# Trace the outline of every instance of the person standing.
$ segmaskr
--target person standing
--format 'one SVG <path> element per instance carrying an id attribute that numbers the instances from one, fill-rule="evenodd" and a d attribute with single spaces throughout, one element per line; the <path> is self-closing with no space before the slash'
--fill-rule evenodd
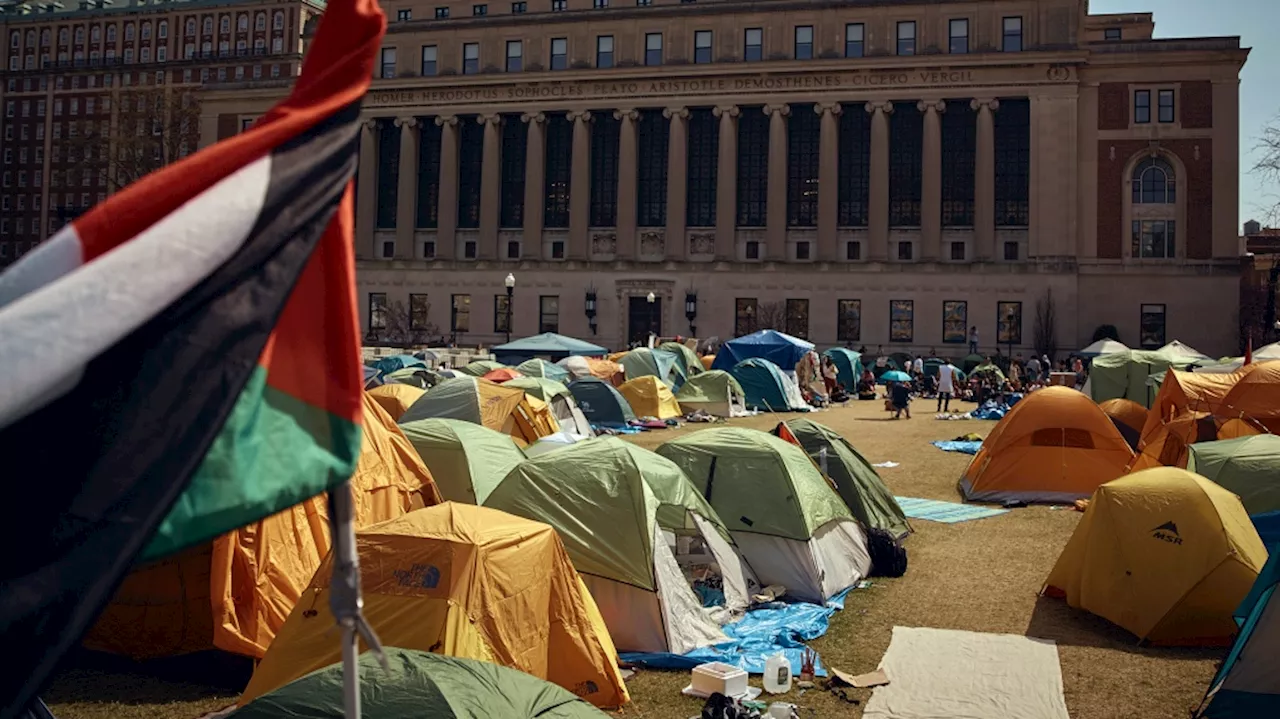
<path id="1" fill-rule="evenodd" d="M 970 354 L 978 354 L 979 336 L 976 326 L 971 326 L 969 334 L 969 350 Z"/>
<path id="2" fill-rule="evenodd" d="M 822 360 L 822 378 L 829 397 L 834 396 L 837 384 L 838 369 L 831 357 L 823 355 Z"/>
<path id="3" fill-rule="evenodd" d="M 1041 361 L 1032 353 L 1026 365 L 1027 381 L 1031 382 L 1040 381 L 1042 374 Z"/>
<path id="4" fill-rule="evenodd" d="M 909 407 L 910 397 L 910 385 L 906 382 L 892 382 L 890 389 L 890 393 L 892 405 L 895 413 L 893 418 L 898 419 L 905 413 L 907 420 L 911 419 Z"/>
<path id="5" fill-rule="evenodd" d="M 917 355 L 912 364 L 912 370 L 916 377 L 919 378 L 923 376 L 924 370 L 924 361 L 922 355 Z"/>
<path id="6" fill-rule="evenodd" d="M 955 391 L 955 374 L 957 370 L 948 359 L 938 370 L 938 412 L 949 411 L 949 403 Z"/>

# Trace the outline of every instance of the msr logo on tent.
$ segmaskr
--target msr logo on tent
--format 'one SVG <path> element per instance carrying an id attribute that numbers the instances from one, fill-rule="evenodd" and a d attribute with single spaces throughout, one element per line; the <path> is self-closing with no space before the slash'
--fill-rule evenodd
<path id="1" fill-rule="evenodd" d="M 1176 525 L 1172 520 L 1159 526 L 1152 530 L 1152 537 L 1175 545 L 1181 545 L 1183 541 L 1179 533 Z"/>

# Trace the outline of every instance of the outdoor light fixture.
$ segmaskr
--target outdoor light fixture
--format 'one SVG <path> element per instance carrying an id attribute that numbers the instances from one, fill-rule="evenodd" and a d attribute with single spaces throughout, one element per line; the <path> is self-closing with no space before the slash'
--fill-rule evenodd
<path id="1" fill-rule="evenodd" d="M 516 282 L 514 275 L 510 272 L 504 280 L 504 284 L 506 291 L 507 300 L 506 311 L 506 340 L 509 344 L 511 340 L 512 316 L 512 300 Z"/>
<path id="2" fill-rule="evenodd" d="M 653 292 L 648 292 L 646 299 L 649 304 L 655 303 L 656 298 Z"/>
<path id="3" fill-rule="evenodd" d="M 697 333 L 695 323 L 697 312 L 697 295 L 696 291 L 691 290 L 686 292 L 685 307 L 685 312 L 689 325 L 690 331 L 690 335 L 696 337 Z"/>
<path id="4" fill-rule="evenodd" d="M 596 320 L 597 310 L 597 294 L 594 286 L 589 286 L 585 292 L 584 308 L 585 314 L 588 320 L 590 331 L 595 336 L 597 329 L 597 324 Z"/>
<path id="5" fill-rule="evenodd" d="M 655 294 L 651 290 L 646 297 L 647 305 L 649 309 L 649 334 L 650 336 L 649 345 L 652 349 L 654 342 L 659 332 L 658 323 L 656 315 L 656 308 L 655 304 L 656 300 Z"/>

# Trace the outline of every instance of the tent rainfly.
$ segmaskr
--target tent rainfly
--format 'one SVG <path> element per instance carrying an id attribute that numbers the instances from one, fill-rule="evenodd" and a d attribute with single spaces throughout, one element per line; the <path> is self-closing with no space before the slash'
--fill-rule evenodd
<path id="1" fill-rule="evenodd" d="M 814 349 L 814 345 L 809 342 L 775 330 L 763 330 L 728 341 L 720 349 L 712 365 L 712 369 L 729 370 L 742 361 L 753 358 L 765 359 L 782 368 L 791 370 L 806 353 Z"/>
<path id="2" fill-rule="evenodd" d="M 515 340 L 492 348 L 492 352 L 496 359 L 510 365 L 517 365 L 531 359 L 537 358 L 555 361 L 571 356 L 600 356 L 607 353 L 607 349 L 592 343 L 555 333 L 548 332 Z"/>
<path id="3" fill-rule="evenodd" d="M 525 459 L 525 455 L 510 436 L 477 424 L 461 420 L 433 418 L 412 421 L 401 425 L 401 429 L 437 481 L 437 485 L 444 500 L 473 504 L 482 504 L 487 495 L 510 470 Z"/>

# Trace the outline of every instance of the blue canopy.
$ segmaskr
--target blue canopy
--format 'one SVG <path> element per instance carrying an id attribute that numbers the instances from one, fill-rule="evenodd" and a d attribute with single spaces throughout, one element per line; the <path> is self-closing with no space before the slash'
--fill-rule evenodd
<path id="1" fill-rule="evenodd" d="M 537 357 L 554 361 L 577 355 L 586 356 L 594 356 L 606 354 L 608 349 L 591 343 L 555 333 L 548 332 L 512 341 L 492 348 L 496 360 L 509 366 L 513 366 L 530 359 Z"/>
<path id="2" fill-rule="evenodd" d="M 730 372 L 743 388 L 746 406 L 765 411 L 796 411 L 809 409 L 806 407 L 792 406 L 787 397 L 785 385 L 787 381 L 778 366 L 767 360 L 759 358 L 750 358 L 735 365 Z"/>
<path id="3" fill-rule="evenodd" d="M 805 353 L 814 349 L 814 344 L 775 330 L 763 330 L 758 332 L 728 341 L 720 349 L 713 364 L 712 369 L 730 370 L 739 363 L 747 359 L 758 358 L 766 359 L 781 368 L 793 369 Z"/>

